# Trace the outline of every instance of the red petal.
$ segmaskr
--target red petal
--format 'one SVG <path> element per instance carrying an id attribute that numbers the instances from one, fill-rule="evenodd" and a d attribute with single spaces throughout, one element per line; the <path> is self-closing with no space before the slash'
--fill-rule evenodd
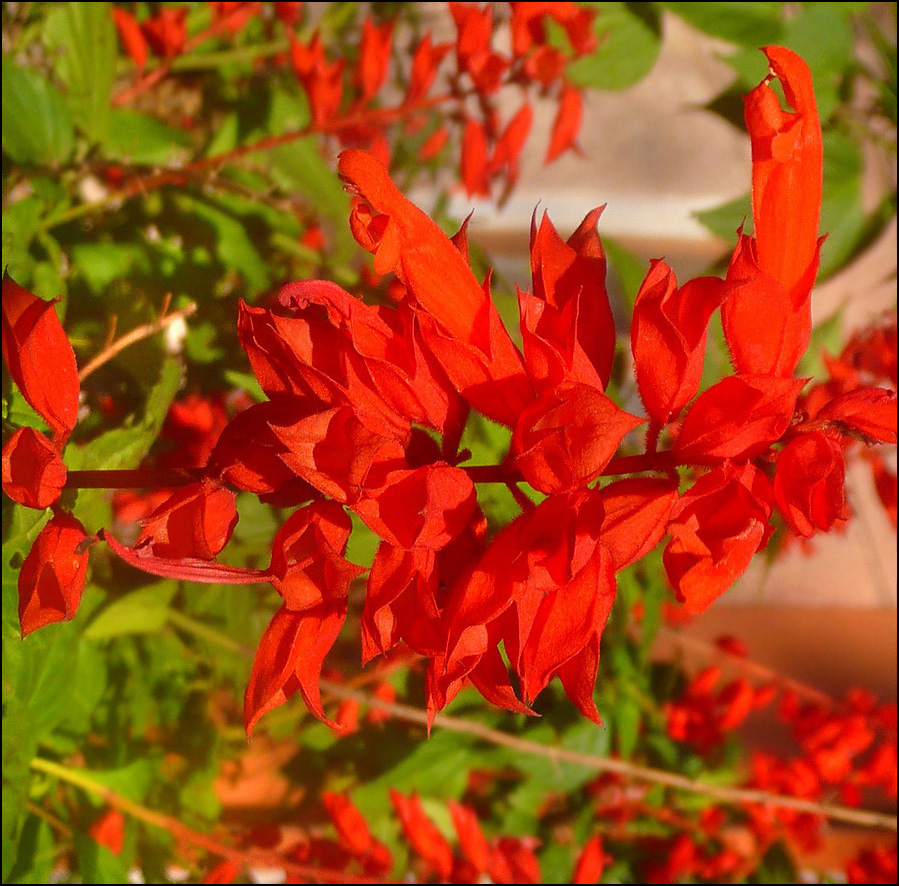
<path id="1" fill-rule="evenodd" d="M 125 820 L 123 814 L 117 809 L 111 808 L 101 815 L 91 826 L 88 831 L 91 838 L 108 849 L 115 855 L 120 855 L 123 846 L 125 834 Z"/>
<path id="2" fill-rule="evenodd" d="M 67 479 L 67 470 L 56 447 L 39 432 L 30 427 L 22 427 L 15 431 L 2 449 L 2 489 L 13 501 L 31 508 L 42 509 L 50 506 L 59 499 Z"/>
<path id="3" fill-rule="evenodd" d="M 669 516 L 677 499 L 677 481 L 658 478 L 629 478 L 607 485 L 601 493 L 605 514 L 600 539 L 611 552 L 616 571 L 624 568 L 642 558 L 656 546 L 665 533 Z"/>
<path id="4" fill-rule="evenodd" d="M 371 833 L 365 820 L 359 810 L 346 795 L 327 791 L 322 796 L 323 802 L 342 842 L 354 853 L 364 855 L 371 851 L 374 843 Z"/>
<path id="5" fill-rule="evenodd" d="M 862 387 L 834 398 L 819 411 L 817 418 L 835 423 L 846 431 L 858 433 L 868 440 L 878 442 L 895 444 L 897 440 L 897 411 L 896 392 L 887 389 L 871 387 Z"/>
<path id="6" fill-rule="evenodd" d="M 819 432 L 802 435 L 791 441 L 778 456 L 774 485 L 775 500 L 790 526 L 796 534 L 806 537 L 812 536 L 816 530 L 827 531 L 838 521 L 849 518 L 849 511 L 845 497 L 845 461 L 841 444 Z"/>
<path id="7" fill-rule="evenodd" d="M 707 390 L 696 400 L 684 419 L 677 441 L 677 451 L 684 458 L 703 463 L 713 463 L 721 459 L 748 459 L 763 452 L 781 437 L 791 424 L 798 395 L 807 380 L 786 378 L 741 376 L 729 376 Z"/>
<path id="8" fill-rule="evenodd" d="M 489 196 L 490 192 L 488 164 L 488 156 L 487 137 L 483 126 L 473 118 L 469 118 L 466 122 L 461 145 L 461 179 L 469 196 Z"/>
<path id="9" fill-rule="evenodd" d="M 326 602 L 338 602 L 346 597 L 350 583 L 365 570 L 348 562 L 343 556 L 352 527 L 351 521 L 341 506 L 330 500 L 311 504 L 294 512 L 281 528 L 272 543 L 271 582 L 281 595 L 287 608 L 294 611 L 307 610 Z"/>
<path id="10" fill-rule="evenodd" d="M 359 60 L 356 70 L 356 78 L 360 89 L 359 102 L 364 103 L 374 97 L 383 83 L 387 73 L 390 57 L 393 30 L 395 22 L 388 21 L 378 27 L 367 17 L 363 23 L 363 28 Z"/>
<path id="11" fill-rule="evenodd" d="M 593 884 L 597 883 L 603 872 L 605 864 L 605 857 L 601 835 L 594 835 L 585 844 L 576 862 L 571 883 L 576 884 Z"/>
<path id="12" fill-rule="evenodd" d="M 704 277 L 691 280 L 678 290 L 674 272 L 663 262 L 654 260 L 636 298 L 631 329 L 631 340 L 637 381 L 641 398 L 651 419 L 663 426 L 695 396 L 701 380 L 708 322 L 713 312 L 723 301 L 727 293 L 726 284 L 716 278 Z"/>
<path id="13" fill-rule="evenodd" d="M 341 605 L 330 603 L 299 613 L 283 607 L 276 613 L 260 641 L 245 694 L 244 717 L 247 734 L 251 734 L 255 724 L 262 715 L 284 703 L 299 689 L 308 708 L 312 714 L 333 728 L 340 728 L 325 716 L 321 703 L 319 683 L 324 660 L 337 638 L 346 616 L 346 602 Z"/>
<path id="14" fill-rule="evenodd" d="M 598 477 L 614 455 L 625 435 L 644 421 L 623 411 L 598 388 L 576 383 L 564 383 L 548 391 L 535 403 L 522 412 L 513 434 L 512 451 L 517 452 L 513 464 L 535 488 L 548 494 L 569 491 L 585 486 Z"/>
<path id="15" fill-rule="evenodd" d="M 205 560 L 186 558 L 175 560 L 165 557 L 154 556 L 150 547 L 138 549 L 130 548 L 122 544 L 106 531 L 100 530 L 98 536 L 105 541 L 116 555 L 131 566 L 150 574 L 190 581 L 218 584 L 236 584 L 269 582 L 270 576 L 269 570 L 258 570 L 219 564 Z"/>
<path id="16" fill-rule="evenodd" d="M 484 873 L 488 868 L 490 857 L 490 847 L 481 829 L 475 812 L 469 807 L 450 799 L 449 807 L 456 833 L 461 847 L 466 856 L 478 873 Z"/>
<path id="17" fill-rule="evenodd" d="M 73 619 L 77 611 L 87 574 L 88 552 L 87 536 L 81 523 L 66 512 L 59 512 L 43 527 L 23 563 L 18 577 L 19 619 L 23 638 L 35 630 L 49 624 Z"/>
<path id="18" fill-rule="evenodd" d="M 583 115 L 582 97 L 580 91 L 566 84 L 561 91 L 557 113 L 553 124 L 550 142 L 544 162 L 548 165 L 573 146 L 581 127 Z"/>
<path id="19" fill-rule="evenodd" d="M 235 494 L 216 483 L 206 480 L 180 488 L 145 520 L 136 547 L 149 549 L 155 557 L 175 560 L 188 558 L 211 561 L 226 545 L 238 520 Z"/>
<path id="20" fill-rule="evenodd" d="M 414 849 L 432 866 L 441 880 L 446 880 L 452 871 L 453 861 L 452 849 L 447 841 L 427 817 L 417 794 L 406 797 L 391 788 L 390 797 L 399 816 L 405 836 Z"/>
<path id="21" fill-rule="evenodd" d="M 78 399 L 80 387 L 74 353 L 51 302 L 39 298 L 14 282 L 8 275 L 4 274 L 2 286 L 2 353 L 12 378 L 26 400 L 45 420 L 62 441 L 54 441 L 60 449 L 77 422 Z"/>
<path id="22" fill-rule="evenodd" d="M 148 45 L 139 24 L 132 14 L 118 6 L 112 6 L 112 13 L 117 30 L 126 50 L 140 71 L 146 66 L 148 53 Z"/>

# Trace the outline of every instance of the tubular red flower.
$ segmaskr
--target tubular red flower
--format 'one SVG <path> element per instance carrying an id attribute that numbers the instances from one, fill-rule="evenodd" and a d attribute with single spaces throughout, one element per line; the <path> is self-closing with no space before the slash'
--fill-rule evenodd
<path id="1" fill-rule="evenodd" d="M 342 507 L 334 502 L 323 501 L 311 504 L 294 512 L 279 530 L 272 544 L 272 556 L 269 570 L 271 582 L 283 599 L 286 607 L 293 611 L 305 611 L 326 602 L 335 602 L 346 598 L 349 586 L 364 570 L 347 561 L 344 557 L 347 541 L 352 530 L 351 521 Z"/>
<path id="2" fill-rule="evenodd" d="M 548 165 L 574 146 L 583 121 L 583 101 L 580 91 L 574 87 L 566 84 L 560 94 L 557 113 L 552 126 L 550 142 L 544 161 Z"/>
<path id="3" fill-rule="evenodd" d="M 19 619 L 23 637 L 48 624 L 73 619 L 77 611 L 87 575 L 88 551 L 87 537 L 81 523 L 67 512 L 59 512 L 43 527 L 23 563 L 18 577 Z"/>
<path id="4" fill-rule="evenodd" d="M 123 8 L 113 5 L 112 12 L 115 25 L 124 46 L 129 55 L 140 72 L 146 65 L 148 55 L 148 45 L 140 26 L 132 14 Z"/>
<path id="5" fill-rule="evenodd" d="M 375 270 L 382 274 L 394 271 L 407 289 L 407 296 L 421 310 L 420 327 L 426 341 L 457 390 L 485 415 L 511 426 L 522 409 L 533 399 L 520 355 L 508 335 L 488 294 L 477 282 L 463 256 L 430 218 L 406 199 L 391 182 L 385 169 L 375 158 L 361 151 L 352 150 L 341 153 L 338 170 L 348 189 L 361 197 L 352 210 L 351 227 L 359 244 L 375 254 Z"/>
<path id="6" fill-rule="evenodd" d="M 845 466 L 843 449 L 839 442 L 818 431 L 801 435 L 790 442 L 778 456 L 774 485 L 775 501 L 792 529 L 798 535 L 810 537 L 817 531 L 827 531 L 838 521 L 848 519 L 849 511 L 845 497 Z"/>
<path id="7" fill-rule="evenodd" d="M 631 340 L 637 382 L 641 398 L 651 419 L 660 426 L 677 416 L 698 390 L 702 373 L 708 323 L 714 310 L 719 307 L 728 292 L 723 281 L 710 277 L 695 278 L 679 288 L 673 271 L 663 261 L 653 261 L 636 297 L 631 328 Z"/>
<path id="8" fill-rule="evenodd" d="M 177 490 L 145 520 L 136 547 L 145 548 L 156 557 L 176 560 L 184 558 L 211 560 L 225 547 L 238 520 L 234 493 L 211 481 L 205 480 Z"/>
<path id="9" fill-rule="evenodd" d="M 43 509 L 53 504 L 59 499 L 67 479 L 67 470 L 56 447 L 41 433 L 30 427 L 23 427 L 16 430 L 2 449 L 2 490 L 14 501 L 30 508 Z"/>
<path id="10" fill-rule="evenodd" d="M 767 78 L 746 97 L 746 120 L 752 147 L 752 191 L 755 238 L 741 237 L 726 278 L 736 286 L 721 310 L 725 333 L 737 370 L 745 374 L 790 376 L 808 345 L 811 328 L 810 295 L 817 271 L 819 248 L 818 232 L 823 178 L 823 144 L 809 68 L 799 56 L 782 46 L 765 47 L 772 74 L 779 79 L 793 111 L 784 111 Z"/>
<path id="11" fill-rule="evenodd" d="M 677 441 L 677 451 L 685 459 L 694 460 L 698 463 L 716 464 L 722 459 L 747 459 L 761 453 L 780 438 L 791 424 L 798 395 L 807 380 L 767 377 L 729 376 L 707 390 L 696 400 L 684 419 Z"/>
<path id="12" fill-rule="evenodd" d="M 441 880 L 446 880 L 452 871 L 453 863 L 452 849 L 447 841 L 426 815 L 418 795 L 414 793 L 407 797 L 395 790 L 390 789 L 390 797 L 399 817 L 405 835 L 410 844 L 435 871 Z"/>
<path id="13" fill-rule="evenodd" d="M 663 562 L 670 582 L 687 611 L 695 614 L 703 611 L 745 571 L 753 555 L 766 544 L 772 530 L 768 523 L 772 508 L 773 489 L 765 475 L 751 464 L 738 465 L 727 462 L 699 479 L 681 498 L 667 527 L 671 540 L 664 551 Z"/>
<path id="14" fill-rule="evenodd" d="M 60 452 L 77 421 L 80 384 L 74 353 L 51 301 L 41 299 L 26 290 L 4 273 L 2 288 L 2 353 L 11 376 L 26 400 L 50 426 L 54 433 L 54 444 Z"/>
<path id="15" fill-rule="evenodd" d="M 580 382 L 604 389 L 610 378 L 615 346 L 615 326 L 605 286 L 606 259 L 597 227 L 604 206 L 589 212 L 565 243 L 545 213 L 539 225 L 532 219 L 530 244 L 533 294 L 519 292 L 519 308 L 526 366 L 538 394 L 562 381 Z"/>

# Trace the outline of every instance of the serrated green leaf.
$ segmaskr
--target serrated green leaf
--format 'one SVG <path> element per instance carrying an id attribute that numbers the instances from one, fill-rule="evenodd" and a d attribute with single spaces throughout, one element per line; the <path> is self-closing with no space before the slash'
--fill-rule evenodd
<path id="1" fill-rule="evenodd" d="M 39 74 L 21 67 L 8 60 L 2 60 L 2 147 L 13 161 L 25 165 L 57 165 L 69 159 L 74 146 L 74 126 L 66 100 L 59 90 Z"/>
<path id="2" fill-rule="evenodd" d="M 67 98 L 76 125 L 91 143 L 102 142 L 107 136 L 110 119 L 110 102 L 115 74 L 115 65 L 117 53 L 116 36 L 110 3 L 106 2 L 62 3 L 50 12 L 44 24 L 44 35 L 55 57 L 55 72 L 68 91 Z"/>
<path id="3" fill-rule="evenodd" d="M 647 75 L 654 65 L 660 50 L 660 33 L 658 17 L 651 3 L 594 2 L 583 4 L 597 10 L 594 28 L 598 41 L 598 48 L 592 55 L 583 57 L 570 64 L 566 70 L 566 76 L 575 84 L 599 89 L 618 90 L 632 85 Z"/>
<path id="4" fill-rule="evenodd" d="M 74 244 L 71 248 L 73 265 L 79 275 L 84 278 L 92 292 L 98 295 L 102 293 L 116 280 L 126 277 L 136 269 L 150 270 L 146 250 L 136 243 L 91 242 Z"/>
<path id="5" fill-rule="evenodd" d="M 127 634 L 143 634 L 159 632 L 166 623 L 168 618 L 169 605 L 177 590 L 177 582 L 165 580 L 131 592 L 105 606 L 84 631 L 84 639 L 96 642 Z"/>

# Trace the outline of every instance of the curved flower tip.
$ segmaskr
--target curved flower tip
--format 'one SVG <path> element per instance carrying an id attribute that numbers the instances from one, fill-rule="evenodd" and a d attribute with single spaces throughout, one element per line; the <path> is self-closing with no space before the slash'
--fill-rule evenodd
<path id="1" fill-rule="evenodd" d="M 772 74 L 780 80 L 792 111 L 782 109 L 778 97 L 769 84 L 770 76 L 749 93 L 745 100 L 745 115 L 752 146 L 752 198 L 759 268 L 789 290 L 802 281 L 816 254 L 823 182 L 823 142 L 815 99 L 811 72 L 802 57 L 782 46 L 767 46 L 763 50 L 768 58 Z"/>

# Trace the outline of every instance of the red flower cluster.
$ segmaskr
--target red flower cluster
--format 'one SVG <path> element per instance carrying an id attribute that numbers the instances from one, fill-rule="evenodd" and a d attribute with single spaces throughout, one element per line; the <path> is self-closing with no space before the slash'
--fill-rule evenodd
<path id="1" fill-rule="evenodd" d="M 794 110 L 783 111 L 766 78 L 746 100 L 752 146 L 755 236 L 741 235 L 725 280 L 701 278 L 679 286 L 667 266 L 654 262 L 637 298 L 631 345 L 649 430 L 643 455 L 615 457 L 623 439 L 646 420 L 622 410 L 606 393 L 614 355 L 615 331 L 604 282 L 606 265 L 595 209 L 566 241 L 545 217 L 531 231 L 532 291 L 518 293 L 522 347 L 514 345 L 483 282 L 470 269 L 464 231 L 451 240 L 395 187 L 381 162 L 359 149 L 342 153 L 337 171 L 354 198 L 349 227 L 379 274 L 395 274 L 394 305 L 367 305 L 328 281 L 308 281 L 286 285 L 272 309 L 240 305 L 237 333 L 267 399 L 239 413 L 224 428 L 199 479 L 156 508 L 132 549 L 105 535 L 117 555 L 150 573 L 192 580 L 272 583 L 284 601 L 260 643 L 246 695 L 246 726 L 299 691 L 314 715 L 326 720 L 318 685 L 324 662 L 346 619 L 348 588 L 363 570 L 345 560 L 351 509 L 381 540 L 369 576 L 361 629 L 365 661 L 403 644 L 427 659 L 427 706 L 432 717 L 469 682 L 493 703 L 522 713 L 555 676 L 583 715 L 599 720 L 593 697 L 602 633 L 616 593 L 616 573 L 668 538 L 663 562 L 678 597 L 691 613 L 704 610 L 740 575 L 769 538 L 774 505 L 801 535 L 829 527 L 846 516 L 842 479 L 845 439 L 896 442 L 895 393 L 855 381 L 799 399 L 805 380 L 791 377 L 810 336 L 809 297 L 817 266 L 822 144 L 808 68 L 792 51 L 770 46 L 765 52 Z M 4 448 L 4 486 L 19 501 L 39 508 L 54 500 L 65 476 L 58 453 L 75 420 L 78 377 L 55 313 L 11 282 L 4 285 L 4 353 L 16 383 L 57 434 L 51 442 L 24 428 Z M 24 631 L 73 614 L 83 555 L 83 530 L 61 515 L 40 543 L 73 554 L 65 562 L 40 547 L 40 571 L 28 559 L 19 579 Z M 237 520 L 232 486 L 295 511 L 276 535 L 267 569 L 236 568 L 215 563 Z M 459 67 L 487 94 L 506 61 L 487 46 L 488 12 L 456 6 Z M 544 17 L 556 17 L 577 49 L 584 20 L 566 4 L 523 4 L 514 10 L 514 51 L 525 64 L 543 50 Z M 471 409 L 511 429 L 510 451 L 501 465 L 468 466 L 459 442 Z M 693 741 L 698 710 L 713 706 L 715 729 L 731 728 L 756 702 L 739 680 L 712 699 L 698 687 L 676 728 Z M 708 320 L 719 306 L 736 372 L 700 394 L 700 374 Z M 490 539 L 475 487 L 488 481 L 509 484 L 525 512 Z M 358 86 L 366 102 L 379 88 L 390 29 L 367 29 Z M 51 356 L 74 381 L 59 385 L 60 369 L 32 347 L 35 330 L 51 326 Z M 599 485 L 601 476 L 653 473 Z M 308 77 L 318 77 L 319 56 L 309 56 Z M 517 486 L 527 481 L 539 504 Z"/>

